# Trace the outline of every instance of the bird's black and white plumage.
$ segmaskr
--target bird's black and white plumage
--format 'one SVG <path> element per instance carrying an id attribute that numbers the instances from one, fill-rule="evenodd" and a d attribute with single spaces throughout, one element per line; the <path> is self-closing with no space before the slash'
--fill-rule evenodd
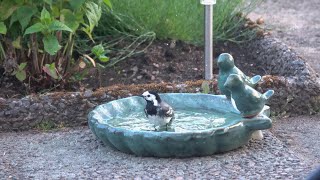
<path id="1" fill-rule="evenodd" d="M 167 102 L 162 101 L 160 97 L 156 92 L 151 91 L 147 91 L 143 93 L 142 96 L 146 101 L 147 103 L 145 109 L 144 109 L 146 116 L 148 119 L 150 123 L 154 124 L 155 127 L 159 126 L 160 127 L 166 126 L 166 130 L 169 124 L 171 124 L 173 119 L 174 119 L 174 111 L 171 106 L 166 103 Z"/>

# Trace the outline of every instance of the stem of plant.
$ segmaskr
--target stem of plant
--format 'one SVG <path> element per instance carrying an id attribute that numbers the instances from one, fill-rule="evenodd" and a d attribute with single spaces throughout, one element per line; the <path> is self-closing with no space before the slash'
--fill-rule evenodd
<path id="1" fill-rule="evenodd" d="M 32 55 L 33 65 L 36 73 L 39 74 L 40 74 L 40 71 L 38 57 L 38 48 L 37 37 L 36 33 L 32 33 L 34 34 L 31 34 L 30 39 L 31 37 L 31 41 Z"/>

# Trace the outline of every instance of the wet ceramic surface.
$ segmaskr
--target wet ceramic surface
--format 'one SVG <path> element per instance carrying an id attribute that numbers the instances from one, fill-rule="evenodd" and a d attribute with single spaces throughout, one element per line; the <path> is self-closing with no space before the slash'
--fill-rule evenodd
<path id="1" fill-rule="evenodd" d="M 168 131 L 154 131 L 151 124 L 145 119 L 143 111 L 145 104 L 144 98 L 138 97 L 131 97 L 117 100 L 97 106 L 94 110 L 89 113 L 88 119 L 90 128 L 94 134 L 106 144 L 123 152 L 134 154 L 140 156 L 175 157 L 203 156 L 235 149 L 247 143 L 254 131 L 271 128 L 271 119 L 268 118 L 270 112 L 269 107 L 265 106 L 264 110 L 257 116 L 251 119 L 242 118 L 239 112 L 233 108 L 231 102 L 222 95 L 196 94 L 190 93 L 168 93 L 166 94 L 160 94 L 161 98 L 174 108 L 177 115 L 175 120 Z"/>

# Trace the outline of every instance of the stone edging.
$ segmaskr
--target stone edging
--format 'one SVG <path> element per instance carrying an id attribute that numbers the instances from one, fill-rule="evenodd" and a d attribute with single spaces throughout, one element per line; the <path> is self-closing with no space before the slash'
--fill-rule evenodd
<path id="1" fill-rule="evenodd" d="M 94 92 L 90 90 L 83 92 L 71 92 L 65 93 L 63 92 L 51 93 L 43 95 L 30 95 L 20 99 L 6 99 L 0 98 L 0 132 L 5 131 L 28 130 L 45 123 L 50 122 L 57 126 L 74 126 L 85 125 L 87 122 L 87 115 L 89 111 L 97 105 L 103 103 L 119 98 L 138 94 L 146 90 L 153 89 L 162 92 L 199 92 L 202 81 L 191 81 L 176 85 L 171 83 L 157 84 L 150 84 L 131 86 L 113 86 L 100 89 Z M 271 99 L 269 103 L 272 113 L 276 115 L 287 114 L 293 115 L 298 114 L 311 114 L 320 111 L 320 81 L 318 76 L 303 59 L 281 42 L 271 37 L 264 37 L 252 41 L 242 46 L 248 58 L 253 58 L 257 65 L 264 67 L 268 75 L 263 77 L 264 81 L 259 84 L 258 91 L 263 92 L 269 89 L 274 89 L 276 93 Z M 217 89 L 216 77 L 211 83 L 212 93 L 219 93 Z"/>
<path id="2" fill-rule="evenodd" d="M 263 38 L 252 41 L 247 46 L 243 46 L 248 58 L 253 58 L 259 67 L 264 67 L 266 74 L 273 75 L 276 82 L 269 81 L 263 83 L 262 88 L 266 89 L 267 87 L 275 90 L 276 92 L 274 96 L 269 102 L 275 114 L 282 114 L 286 113 L 295 114 L 313 114 L 320 111 L 320 79 L 318 74 L 304 61 L 302 57 L 297 54 L 297 53 L 282 42 L 272 37 L 268 36 Z"/>

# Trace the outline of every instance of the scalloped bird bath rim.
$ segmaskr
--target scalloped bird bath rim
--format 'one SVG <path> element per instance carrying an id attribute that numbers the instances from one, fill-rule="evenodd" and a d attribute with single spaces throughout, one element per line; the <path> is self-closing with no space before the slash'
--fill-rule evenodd
<path id="1" fill-rule="evenodd" d="M 240 147 L 248 143 L 254 131 L 271 128 L 272 122 L 268 116 L 270 115 L 270 110 L 268 106 L 265 106 L 264 110 L 257 116 L 251 119 L 242 118 L 238 111 L 234 109 L 230 101 L 226 99 L 224 95 L 214 95 L 195 93 L 167 93 L 159 95 L 169 104 L 175 109 L 194 108 L 198 108 L 217 111 L 226 113 L 230 113 L 238 118 L 225 126 L 210 128 L 202 130 L 189 131 L 185 132 L 155 131 L 150 131 L 136 130 L 113 126 L 107 122 L 122 115 L 128 115 L 128 112 L 143 108 L 145 104 L 141 97 L 134 96 L 113 101 L 98 106 L 88 114 L 88 118 L 89 126 L 91 130 L 103 143 L 123 152 L 140 156 L 171 157 L 180 157 L 205 156 L 232 150 Z"/>

